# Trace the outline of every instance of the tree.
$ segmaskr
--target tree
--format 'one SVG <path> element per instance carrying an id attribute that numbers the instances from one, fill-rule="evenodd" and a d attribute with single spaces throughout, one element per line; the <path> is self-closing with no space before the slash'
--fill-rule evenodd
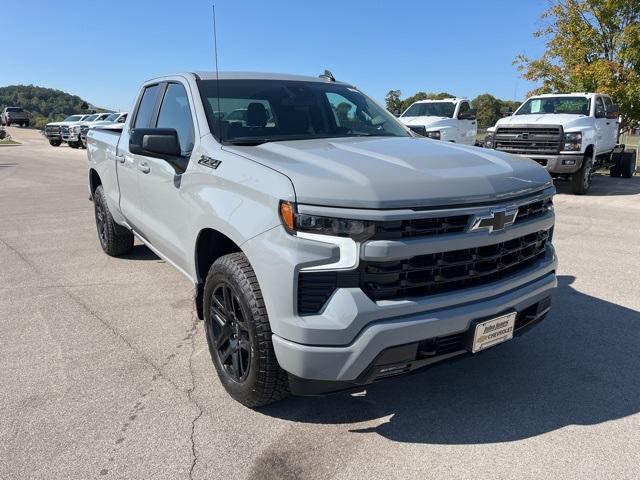
<path id="1" fill-rule="evenodd" d="M 480 95 L 471 101 L 471 105 L 476 111 L 476 116 L 479 128 L 487 128 L 494 125 L 499 118 L 501 118 L 501 101 L 495 97 L 487 93 Z"/>
<path id="2" fill-rule="evenodd" d="M 622 129 L 640 123 L 640 2 L 636 0 L 553 0 L 551 7 L 542 14 L 542 18 L 548 21 L 547 25 L 534 32 L 534 37 L 546 39 L 546 50 L 540 58 L 532 59 L 524 55 L 519 55 L 514 62 L 525 79 L 543 83 L 530 94 L 579 91 L 591 91 L 608 94 L 620 105 L 622 118 Z"/>
<path id="3" fill-rule="evenodd" d="M 30 85 L 11 85 L 13 86 L 0 87 L 0 109 L 6 106 L 19 106 L 30 112 L 32 125 L 38 128 L 42 128 L 48 122 L 61 120 L 70 114 L 86 112 L 89 106 L 89 103 L 77 96 L 66 93 L 58 90 Z M 103 111 L 101 108 L 96 110 Z"/>
<path id="4" fill-rule="evenodd" d="M 391 90 L 386 94 L 385 99 L 386 107 L 388 111 L 397 114 L 401 113 L 402 109 L 401 92 L 400 90 Z"/>

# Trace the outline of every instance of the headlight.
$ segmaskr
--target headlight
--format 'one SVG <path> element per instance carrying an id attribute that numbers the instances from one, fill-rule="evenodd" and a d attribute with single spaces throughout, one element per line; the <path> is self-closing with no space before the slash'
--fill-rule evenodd
<path id="1" fill-rule="evenodd" d="M 581 151 L 581 145 L 582 135 L 579 131 L 574 133 L 565 133 L 564 136 L 563 146 L 562 151 Z"/>
<path id="2" fill-rule="evenodd" d="M 357 241 L 362 241 L 372 236 L 375 232 L 375 224 L 369 221 L 345 219 L 305 214 L 298 213 L 295 204 L 281 200 L 279 210 L 281 221 L 287 232 L 294 235 L 298 232 L 301 232 L 339 237 L 348 237 Z"/>
<path id="3" fill-rule="evenodd" d="M 441 132 L 439 131 L 427 131 L 425 134 L 426 137 L 433 139 L 440 140 L 441 136 Z"/>
<path id="4" fill-rule="evenodd" d="M 494 146 L 494 132 L 491 132 L 487 131 L 485 135 L 484 146 L 486 148 L 493 148 Z"/>

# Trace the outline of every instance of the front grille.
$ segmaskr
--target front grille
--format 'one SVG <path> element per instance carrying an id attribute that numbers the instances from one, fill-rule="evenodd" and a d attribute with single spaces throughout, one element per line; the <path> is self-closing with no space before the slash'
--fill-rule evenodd
<path id="1" fill-rule="evenodd" d="M 47 133 L 54 134 L 59 134 L 60 132 L 60 126 L 46 126 L 45 128 L 45 132 Z"/>
<path id="2" fill-rule="evenodd" d="M 548 197 L 525 205 L 520 206 L 518 209 L 518 213 L 516 217 L 515 223 L 526 220 L 530 220 L 535 217 L 542 215 L 549 211 L 553 204 L 553 200 L 552 197 Z"/>
<path id="3" fill-rule="evenodd" d="M 444 234 L 456 233 L 460 233 L 464 232 L 469 224 L 470 215 L 459 215 L 430 218 L 401 220 L 393 221 L 387 221 L 376 224 L 375 234 L 369 240 L 389 240 L 414 237 L 421 237 Z M 548 198 L 519 206 L 516 218 L 515 223 L 544 214 L 552 204 L 552 196 Z"/>
<path id="4" fill-rule="evenodd" d="M 89 130 L 89 126 L 87 125 L 82 125 L 80 129 L 80 132 L 85 135 L 88 131 Z"/>
<path id="5" fill-rule="evenodd" d="M 549 233 L 545 230 L 507 241 L 487 246 L 418 256 L 397 261 L 379 262 L 362 262 L 361 269 L 360 287 L 373 300 L 398 299 L 446 292 L 480 285 L 496 281 L 525 268 L 544 255 Z"/>
<path id="6" fill-rule="evenodd" d="M 62 134 L 64 135 L 68 135 L 69 131 L 69 127 L 67 126 L 62 126 L 61 129 Z"/>
<path id="7" fill-rule="evenodd" d="M 494 148 L 499 150 L 517 154 L 556 154 L 560 151 L 563 132 L 561 126 L 542 126 L 538 127 L 530 126 L 511 126 L 509 127 L 498 127 L 494 137 Z"/>
<path id="8" fill-rule="evenodd" d="M 314 272 L 301 272 L 298 276 L 298 312 L 302 315 L 318 313 L 337 288 L 361 288 L 368 297 L 375 301 L 382 300 L 392 300 L 448 292 L 481 285 L 496 281 L 523 270 L 544 256 L 547 244 L 550 240 L 551 230 L 544 230 L 511 240 L 487 246 L 418 256 L 397 261 L 375 262 L 361 262 L 358 270 L 348 271 Z M 522 212 L 523 218 L 532 217 L 538 207 L 533 206 L 526 212 Z"/>
<path id="9" fill-rule="evenodd" d="M 452 216 L 431 218 L 402 220 L 381 222 L 376 226 L 376 231 L 372 239 L 375 240 L 381 240 L 396 239 L 410 237 L 418 237 L 450 233 L 455 233 L 464 232 L 469 222 L 469 215 L 461 215 L 457 216 Z"/>

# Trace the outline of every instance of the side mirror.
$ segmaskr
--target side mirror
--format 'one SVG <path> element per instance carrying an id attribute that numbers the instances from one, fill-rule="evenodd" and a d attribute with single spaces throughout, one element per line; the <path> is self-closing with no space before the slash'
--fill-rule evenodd
<path id="1" fill-rule="evenodd" d="M 181 157 L 181 149 L 177 132 L 175 129 L 158 128 L 139 128 L 131 130 L 129 144 L 129 153 L 163 159 L 172 166 L 179 175 L 186 170 L 187 160 Z"/>
<path id="2" fill-rule="evenodd" d="M 165 159 L 166 160 L 172 158 L 179 157 L 181 152 L 177 133 L 175 129 L 151 128 L 138 128 L 131 131 L 129 143 L 129 149 L 131 153 L 141 155 Z"/>
<path id="3" fill-rule="evenodd" d="M 606 118 L 611 119 L 616 119 L 619 117 L 620 113 L 620 109 L 618 105 L 614 104 L 606 106 Z"/>
<path id="4" fill-rule="evenodd" d="M 459 113 L 458 118 L 458 119 L 463 120 L 475 120 L 476 118 L 476 111 L 475 109 L 471 109 L 466 112 L 462 113 Z"/>

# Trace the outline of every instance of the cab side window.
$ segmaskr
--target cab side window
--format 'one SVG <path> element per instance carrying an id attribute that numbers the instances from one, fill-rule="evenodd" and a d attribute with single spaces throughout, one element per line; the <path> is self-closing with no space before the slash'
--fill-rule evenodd
<path id="1" fill-rule="evenodd" d="M 137 114 L 135 120 L 134 128 L 150 128 L 155 107 L 157 96 L 160 87 L 158 84 L 145 88 L 142 98 L 139 104 Z"/>
<path id="2" fill-rule="evenodd" d="M 458 116 L 459 117 L 469 112 L 471 109 L 468 102 L 462 102 L 459 109 Z"/>
<path id="3" fill-rule="evenodd" d="M 194 126 L 188 98 L 186 91 L 183 85 L 175 83 L 169 83 L 167 87 L 159 114 L 157 124 L 157 128 L 170 128 L 176 130 L 180 144 L 182 156 L 189 156 L 194 146 Z"/>
<path id="4" fill-rule="evenodd" d="M 606 115 L 604 104 L 602 98 L 603 97 L 597 97 L 596 101 L 595 110 L 595 117 L 598 118 L 604 118 Z"/>

